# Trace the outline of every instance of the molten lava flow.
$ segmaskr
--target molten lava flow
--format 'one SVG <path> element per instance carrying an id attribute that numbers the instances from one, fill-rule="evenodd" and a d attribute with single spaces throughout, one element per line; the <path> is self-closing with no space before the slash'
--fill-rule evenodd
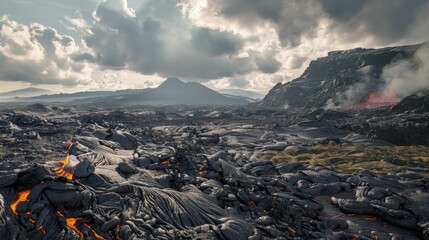
<path id="1" fill-rule="evenodd" d="M 46 230 L 42 227 L 44 226 L 40 226 L 37 230 L 38 231 L 42 231 L 44 235 L 45 233 L 46 235 Z"/>
<path id="2" fill-rule="evenodd" d="M 170 161 L 168 160 L 166 160 L 161 163 L 164 165 L 170 165 Z"/>
<path id="3" fill-rule="evenodd" d="M 18 192 L 16 197 L 14 201 L 10 204 L 10 206 L 13 212 L 17 215 L 18 215 L 17 211 L 17 207 L 20 202 L 27 201 L 28 199 L 29 193 L 30 195 L 31 190 L 24 190 L 19 192 Z M 46 232 L 42 225 L 35 231 L 42 231 L 44 235 Z M 36 222 L 36 221 L 30 218 L 28 220 L 31 224 L 35 224 Z M 26 212 L 25 214 L 30 215 L 30 212 Z"/>
<path id="4" fill-rule="evenodd" d="M 84 224 L 94 235 L 96 239 L 100 240 L 104 240 L 106 239 L 96 233 L 94 230 L 92 230 L 90 226 L 86 224 Z"/>
<path id="5" fill-rule="evenodd" d="M 65 167 L 69 163 L 70 151 L 71 147 L 72 147 L 74 143 L 71 138 L 70 140 L 70 144 L 67 151 L 67 155 L 66 159 L 62 160 L 60 160 L 55 164 L 55 168 L 54 169 L 57 175 L 60 176 L 66 177 L 67 179 L 72 180 L 73 178 L 73 173 L 66 170 Z"/>
<path id="6" fill-rule="evenodd" d="M 79 219 L 80 218 L 72 218 L 74 217 L 69 218 L 65 218 L 64 216 L 64 215 L 60 213 L 62 212 L 57 211 L 58 214 L 63 217 L 66 221 L 67 226 L 77 233 L 80 237 L 81 238 L 85 237 L 84 236 L 77 228 L 75 225 L 76 223 Z"/>
<path id="7" fill-rule="evenodd" d="M 294 235 L 296 235 L 297 230 L 295 228 L 288 226 L 289 231 Z"/>
<path id="8" fill-rule="evenodd" d="M 370 93 L 367 99 L 367 102 L 371 104 L 378 105 L 386 106 L 393 105 L 399 102 L 400 100 L 393 91 L 385 91 L 381 93 L 372 92 Z"/>
<path id="9" fill-rule="evenodd" d="M 374 91 L 369 93 L 366 99 L 352 106 L 352 108 L 359 109 L 365 108 L 382 107 L 389 106 L 397 104 L 400 100 L 393 91 L 391 91 L 387 90 L 387 91 L 380 92 L 376 92 Z"/>
<path id="10" fill-rule="evenodd" d="M 201 177 L 208 172 L 206 171 L 199 171 L 198 173 L 200 177 Z"/>
<path id="11" fill-rule="evenodd" d="M 81 218 L 75 218 L 71 217 L 67 218 L 59 211 L 57 211 L 58 214 L 63 217 L 66 221 L 67 226 L 77 233 L 81 239 L 82 237 L 83 239 L 84 235 L 76 226 L 76 224 L 78 220 L 81 220 Z M 90 225 L 86 224 L 83 224 L 92 232 L 96 239 L 101 240 L 105 240 L 105 238 L 104 238 L 91 229 Z"/>
<path id="12" fill-rule="evenodd" d="M 77 218 L 66 218 L 66 222 L 67 226 L 77 233 L 82 239 L 84 236 L 77 228 L 75 225 L 76 223 L 79 219 Z"/>
<path id="13" fill-rule="evenodd" d="M 16 210 L 17 209 L 17 205 L 21 202 L 26 201 L 29 194 L 30 194 L 31 190 L 23 190 L 25 191 L 18 192 L 18 194 L 16 198 L 10 205 L 11 208 L 16 215 L 18 214 Z"/>
<path id="14" fill-rule="evenodd" d="M 70 180 L 73 179 L 73 173 L 71 173 L 65 170 L 65 166 L 69 163 L 69 156 L 68 154 L 65 160 L 60 160 L 55 164 L 55 168 L 54 169 L 57 175 L 65 177 Z"/>

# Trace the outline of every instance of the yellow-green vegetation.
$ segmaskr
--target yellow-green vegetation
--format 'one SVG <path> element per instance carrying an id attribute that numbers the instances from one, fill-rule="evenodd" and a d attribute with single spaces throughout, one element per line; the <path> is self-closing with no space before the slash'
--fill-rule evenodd
<path id="1" fill-rule="evenodd" d="M 424 168 L 429 168 L 429 147 L 425 146 L 364 146 L 342 145 L 318 145 L 308 148 L 308 151 L 301 153 L 294 151 L 269 151 L 260 153 L 258 158 L 262 160 L 272 160 L 277 163 L 282 162 L 302 162 L 307 165 L 314 166 L 330 166 L 337 170 L 344 172 L 354 172 L 362 170 L 368 170 L 375 174 L 384 174 L 401 171 L 411 168 L 415 168 L 419 167 Z"/>

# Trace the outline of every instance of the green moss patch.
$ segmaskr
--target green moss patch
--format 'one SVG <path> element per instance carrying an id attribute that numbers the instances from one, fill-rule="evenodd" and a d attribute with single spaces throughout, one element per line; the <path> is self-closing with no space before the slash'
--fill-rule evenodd
<path id="1" fill-rule="evenodd" d="M 375 174 L 385 174 L 403 171 L 412 168 L 429 168 L 429 147 L 425 146 L 364 146 L 342 145 L 317 145 L 309 148 L 308 153 L 297 154 L 284 151 L 277 152 L 275 151 L 269 151 L 258 154 L 258 158 L 264 160 L 272 160 L 277 163 L 284 162 L 302 162 L 307 165 L 312 166 L 330 166 L 339 171 L 346 172 L 354 172 L 362 170 L 368 170 Z M 425 174 L 429 174 L 429 172 L 422 172 Z"/>

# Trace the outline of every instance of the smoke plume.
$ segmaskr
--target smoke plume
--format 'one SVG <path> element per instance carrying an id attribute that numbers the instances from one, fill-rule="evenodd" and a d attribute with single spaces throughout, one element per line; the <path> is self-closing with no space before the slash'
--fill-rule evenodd
<path id="1" fill-rule="evenodd" d="M 419 90 L 425 89 L 429 89 L 429 44 L 425 44 L 416 52 L 412 59 L 395 62 L 387 66 L 383 69 L 382 78 L 385 83 L 385 90 L 395 92 L 399 98 L 403 98 L 412 94 Z"/>

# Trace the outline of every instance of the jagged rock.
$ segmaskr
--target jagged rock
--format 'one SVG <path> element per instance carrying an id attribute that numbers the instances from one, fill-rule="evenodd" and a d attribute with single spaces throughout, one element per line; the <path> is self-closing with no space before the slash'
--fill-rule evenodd
<path id="1" fill-rule="evenodd" d="M 139 170 L 134 166 L 128 163 L 124 162 L 119 164 L 118 165 L 118 169 L 125 174 L 134 174 L 139 172 Z"/>
<path id="2" fill-rule="evenodd" d="M 82 161 L 78 164 L 76 166 L 74 170 L 73 176 L 76 178 L 82 178 L 87 177 L 95 171 L 95 166 L 89 160 L 86 160 Z"/>
<path id="3" fill-rule="evenodd" d="M 118 111 L 107 109 L 71 109 L 67 116 L 60 112 L 54 117 L 43 114 L 39 117 L 0 110 L 0 119 L 18 125 L 20 130 L 4 136 L 0 144 L 0 239 L 82 239 L 95 239 L 97 235 L 107 239 L 335 239 L 351 239 L 357 236 L 362 239 L 417 239 L 427 235 L 426 220 L 429 216 L 426 204 L 428 183 L 425 159 L 399 160 L 394 158 L 386 160 L 385 164 L 394 165 L 394 174 L 380 175 L 371 170 L 342 172 L 335 165 L 319 164 L 315 157 L 321 147 L 342 149 L 357 142 L 370 145 L 384 143 L 372 140 L 362 135 L 351 137 L 355 130 L 336 128 L 345 122 L 354 121 L 365 124 L 358 113 L 348 111 L 346 118 L 339 113 L 317 112 L 310 114 L 262 109 L 189 109 L 185 107 L 148 109 L 137 107 Z M 423 127 L 426 117 L 413 115 L 413 120 L 395 115 L 391 121 Z M 346 151 L 344 157 L 348 160 L 338 164 L 356 164 L 354 157 L 363 151 Z M 287 158 L 276 161 L 284 152 L 266 151 L 273 145 L 281 150 L 289 145 Z M 23 133 L 38 132 L 42 139 L 38 141 L 22 138 Z M 229 118 L 221 119 L 207 115 L 214 111 Z M 365 119 L 376 123 L 381 117 L 377 115 L 372 119 Z M 76 134 L 71 138 L 72 146 L 68 150 L 70 134 Z M 29 161 L 39 163 L 33 166 L 28 166 Z M 328 120 L 318 115 L 330 116 Z M 379 131 L 391 131 L 389 127 Z"/>
<path id="4" fill-rule="evenodd" d="M 38 164 L 36 164 L 31 167 L 22 171 L 18 172 L 17 177 L 17 184 L 21 184 L 31 188 L 32 187 L 40 183 L 44 177 L 51 174 L 51 172 L 45 167 Z"/>

